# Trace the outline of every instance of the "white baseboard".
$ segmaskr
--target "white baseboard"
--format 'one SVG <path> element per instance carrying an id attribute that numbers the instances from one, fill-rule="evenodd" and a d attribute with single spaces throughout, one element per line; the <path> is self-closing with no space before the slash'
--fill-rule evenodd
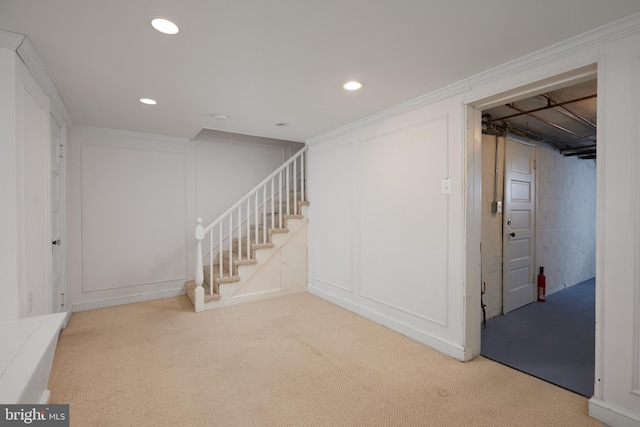
<path id="1" fill-rule="evenodd" d="M 183 295 L 185 294 L 185 290 L 183 286 L 179 288 L 146 293 L 141 293 L 129 296 L 117 297 L 77 303 L 72 304 L 72 312 L 78 312 L 132 303 L 165 298 Z"/>
<path id="2" fill-rule="evenodd" d="M 61 327 L 61 329 L 65 329 L 67 326 L 71 318 L 73 311 L 73 307 L 71 306 L 70 305 L 63 320 Z"/>
<path id="3" fill-rule="evenodd" d="M 348 310 L 397 332 L 438 351 L 461 361 L 465 360 L 465 352 L 462 347 L 449 343 L 418 330 L 410 326 L 371 310 L 371 309 L 357 305 L 354 303 L 326 292 L 318 288 L 311 284 L 308 284 L 307 289 L 308 292 Z"/>
<path id="4" fill-rule="evenodd" d="M 43 393 L 41 398 L 38 404 L 47 404 L 49 403 L 50 395 L 50 390 L 48 389 L 46 389 Z"/>
<path id="5" fill-rule="evenodd" d="M 593 398 L 589 399 L 589 415 L 594 418 L 609 426 L 616 427 L 640 427 L 640 413 L 635 413 L 617 406 L 613 404 Z"/>
<path id="6" fill-rule="evenodd" d="M 305 292 L 307 288 L 301 287 L 302 288 L 287 289 L 289 290 L 278 289 L 270 290 L 248 294 L 243 295 L 236 297 L 232 297 L 227 300 L 225 306 L 233 305 L 242 303 L 258 301 L 273 298 L 279 297 L 296 293 Z"/>

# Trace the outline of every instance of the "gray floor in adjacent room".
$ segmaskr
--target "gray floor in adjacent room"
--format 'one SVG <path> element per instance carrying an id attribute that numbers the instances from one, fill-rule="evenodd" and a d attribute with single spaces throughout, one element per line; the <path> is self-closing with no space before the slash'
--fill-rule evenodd
<path id="1" fill-rule="evenodd" d="M 595 327 L 595 279 L 591 279 L 548 296 L 545 302 L 531 303 L 504 316 L 498 316 L 488 320 L 486 329 L 482 330 L 481 355 L 587 397 L 593 396 L 594 378 Z"/>

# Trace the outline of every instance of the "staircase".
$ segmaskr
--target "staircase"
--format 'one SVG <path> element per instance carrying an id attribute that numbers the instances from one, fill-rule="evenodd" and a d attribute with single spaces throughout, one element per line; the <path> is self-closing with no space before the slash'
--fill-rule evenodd
<path id="1" fill-rule="evenodd" d="M 301 290 L 305 287 L 288 285 L 284 275 L 292 260 L 304 261 L 304 265 L 292 268 L 302 274 L 306 286 L 306 235 L 307 211 L 305 169 L 306 147 L 297 153 L 210 225 L 204 228 L 202 219 L 198 217 L 195 233 L 197 247 L 195 280 L 185 282 L 185 289 L 197 312 L 247 301 L 256 300 Z M 279 260 L 283 268 L 271 265 Z"/>

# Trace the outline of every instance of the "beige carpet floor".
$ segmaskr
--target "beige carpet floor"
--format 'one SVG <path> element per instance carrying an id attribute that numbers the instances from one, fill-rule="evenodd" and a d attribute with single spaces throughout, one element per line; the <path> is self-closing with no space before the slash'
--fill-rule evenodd
<path id="1" fill-rule="evenodd" d="M 587 415 L 587 399 L 481 357 L 462 363 L 390 330 L 307 293 L 283 297 L 195 314 L 186 296 L 158 300 L 84 312 L 74 314 L 67 328 L 61 332 L 50 379 L 51 403 L 69 403 L 71 426 L 493 426 L 601 426 Z"/>

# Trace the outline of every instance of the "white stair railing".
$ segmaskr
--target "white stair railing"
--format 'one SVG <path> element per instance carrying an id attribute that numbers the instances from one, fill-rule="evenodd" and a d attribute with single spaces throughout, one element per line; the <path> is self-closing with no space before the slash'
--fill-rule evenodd
<path id="1" fill-rule="evenodd" d="M 204 281 L 204 260 L 207 259 L 208 275 L 211 295 L 220 294 L 215 277 L 224 278 L 234 275 L 234 259 L 240 261 L 252 259 L 252 251 L 255 245 L 268 245 L 268 229 L 283 228 L 283 214 L 299 215 L 299 202 L 305 201 L 305 164 L 307 147 L 304 147 L 206 228 L 202 224 L 202 219 L 197 217 L 195 233 L 197 243 L 195 281 L 197 288 L 202 288 Z M 207 255 L 203 256 L 203 244 L 207 246 Z M 214 274 L 214 268 L 217 264 L 219 270 Z M 276 214 L 279 222 L 275 223 Z M 270 222 L 266 219 L 270 214 Z"/>

